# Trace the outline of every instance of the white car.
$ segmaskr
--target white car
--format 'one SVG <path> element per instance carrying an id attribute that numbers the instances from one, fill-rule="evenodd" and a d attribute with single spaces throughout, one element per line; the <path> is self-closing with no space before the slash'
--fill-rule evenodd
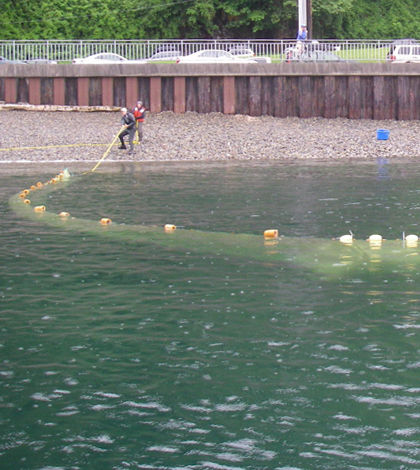
<path id="1" fill-rule="evenodd" d="M 163 51 L 156 53 L 147 59 L 149 61 L 172 61 L 176 60 L 181 56 L 182 56 L 181 52 L 178 50 L 172 50 L 170 51 Z"/>
<path id="2" fill-rule="evenodd" d="M 129 60 L 119 55 L 112 53 L 101 53 L 82 58 L 78 58 L 73 60 L 72 64 L 110 64 L 123 63 L 145 64 L 148 62 L 145 60 Z"/>
<path id="3" fill-rule="evenodd" d="M 223 50 L 213 49 L 205 49 L 197 52 L 183 57 L 178 58 L 177 63 L 255 63 L 257 62 L 249 58 L 239 58 L 235 56 L 229 52 Z"/>
<path id="4" fill-rule="evenodd" d="M 387 55 L 387 61 L 394 64 L 401 63 L 420 63 L 420 44 L 416 43 L 416 44 L 410 43 L 412 44 L 404 43 L 399 43 L 397 44 L 392 44 L 390 49 Z M 399 41 L 404 41 L 403 39 Z"/>
<path id="5" fill-rule="evenodd" d="M 256 56 L 253 50 L 249 48 L 240 46 L 237 46 L 230 49 L 229 48 L 229 52 L 233 55 L 237 57 L 247 58 Z"/>

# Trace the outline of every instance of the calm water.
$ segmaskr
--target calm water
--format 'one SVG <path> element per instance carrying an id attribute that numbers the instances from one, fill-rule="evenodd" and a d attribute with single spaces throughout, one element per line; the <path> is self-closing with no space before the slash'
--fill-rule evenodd
<path id="1" fill-rule="evenodd" d="M 217 470 L 408 469 L 420 468 L 420 306 L 419 271 L 414 263 L 410 272 L 377 263 L 377 268 L 331 280 L 298 263 L 260 261 L 249 256 L 228 256 L 206 248 L 172 247 L 143 238 L 136 242 L 116 237 L 112 239 L 63 227 L 52 227 L 12 212 L 7 198 L 37 181 L 46 181 L 62 167 L 31 176 L 0 176 L 1 205 L 0 462 L 1 470 L 76 469 L 213 469 Z M 119 224 L 176 224 L 179 228 L 261 235 L 266 228 L 277 228 L 284 237 L 310 237 L 330 239 L 352 231 L 362 241 L 375 232 L 389 239 L 401 238 L 402 232 L 420 234 L 420 173 L 418 165 L 377 162 L 371 165 L 287 166 L 279 164 L 197 165 L 178 164 L 126 166 L 121 171 L 77 177 L 73 183 L 50 194 L 42 201 L 51 212 L 68 211 L 76 217 L 93 220 L 106 216 Z"/>

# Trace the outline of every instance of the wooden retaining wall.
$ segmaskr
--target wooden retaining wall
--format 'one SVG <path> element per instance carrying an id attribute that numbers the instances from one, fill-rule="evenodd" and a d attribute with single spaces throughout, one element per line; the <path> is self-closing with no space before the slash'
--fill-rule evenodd
<path id="1" fill-rule="evenodd" d="M 351 64 L 224 64 L 212 65 L 180 64 L 115 65 L 109 66 L 69 65 L 1 65 L 0 70 L 0 100 L 9 103 L 26 103 L 38 105 L 101 106 L 133 107 L 138 99 L 142 99 L 151 112 L 172 111 L 179 113 L 191 111 L 202 113 L 219 112 L 229 114 L 244 114 L 253 116 L 268 115 L 285 118 L 295 116 L 302 118 L 319 117 L 328 118 L 414 120 L 420 119 L 420 64 Z"/>

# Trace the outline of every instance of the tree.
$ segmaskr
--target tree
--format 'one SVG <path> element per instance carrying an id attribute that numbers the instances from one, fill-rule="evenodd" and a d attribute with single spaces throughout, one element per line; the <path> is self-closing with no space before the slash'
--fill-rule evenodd
<path id="1" fill-rule="evenodd" d="M 110 0 L 3 0 L 0 22 L 0 38 L 5 39 L 176 39 L 245 38 L 292 38 L 296 37 L 298 10 L 296 0 L 123 0 L 117 4 Z M 313 38 L 386 39 L 402 37 L 420 37 L 420 12 L 417 7 L 418 0 L 312 0 Z"/>

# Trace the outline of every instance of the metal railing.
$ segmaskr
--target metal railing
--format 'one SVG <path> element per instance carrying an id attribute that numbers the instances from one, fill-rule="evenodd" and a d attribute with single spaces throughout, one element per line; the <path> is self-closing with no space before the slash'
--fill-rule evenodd
<path id="1" fill-rule="evenodd" d="M 251 48 L 257 56 L 269 56 L 274 61 L 286 60 L 287 51 L 296 46 L 296 40 L 239 40 L 233 39 L 227 40 L 219 39 L 217 40 L 6 40 L 0 41 L 0 56 L 10 60 L 48 59 L 63 62 L 68 62 L 74 59 L 104 52 L 116 53 L 130 59 L 145 59 L 160 51 L 171 50 L 179 51 L 181 55 L 187 55 L 203 49 L 218 49 L 229 50 L 236 47 Z M 348 61 L 369 62 L 376 62 L 385 61 L 392 40 L 319 40 L 320 47 L 331 52 Z"/>

